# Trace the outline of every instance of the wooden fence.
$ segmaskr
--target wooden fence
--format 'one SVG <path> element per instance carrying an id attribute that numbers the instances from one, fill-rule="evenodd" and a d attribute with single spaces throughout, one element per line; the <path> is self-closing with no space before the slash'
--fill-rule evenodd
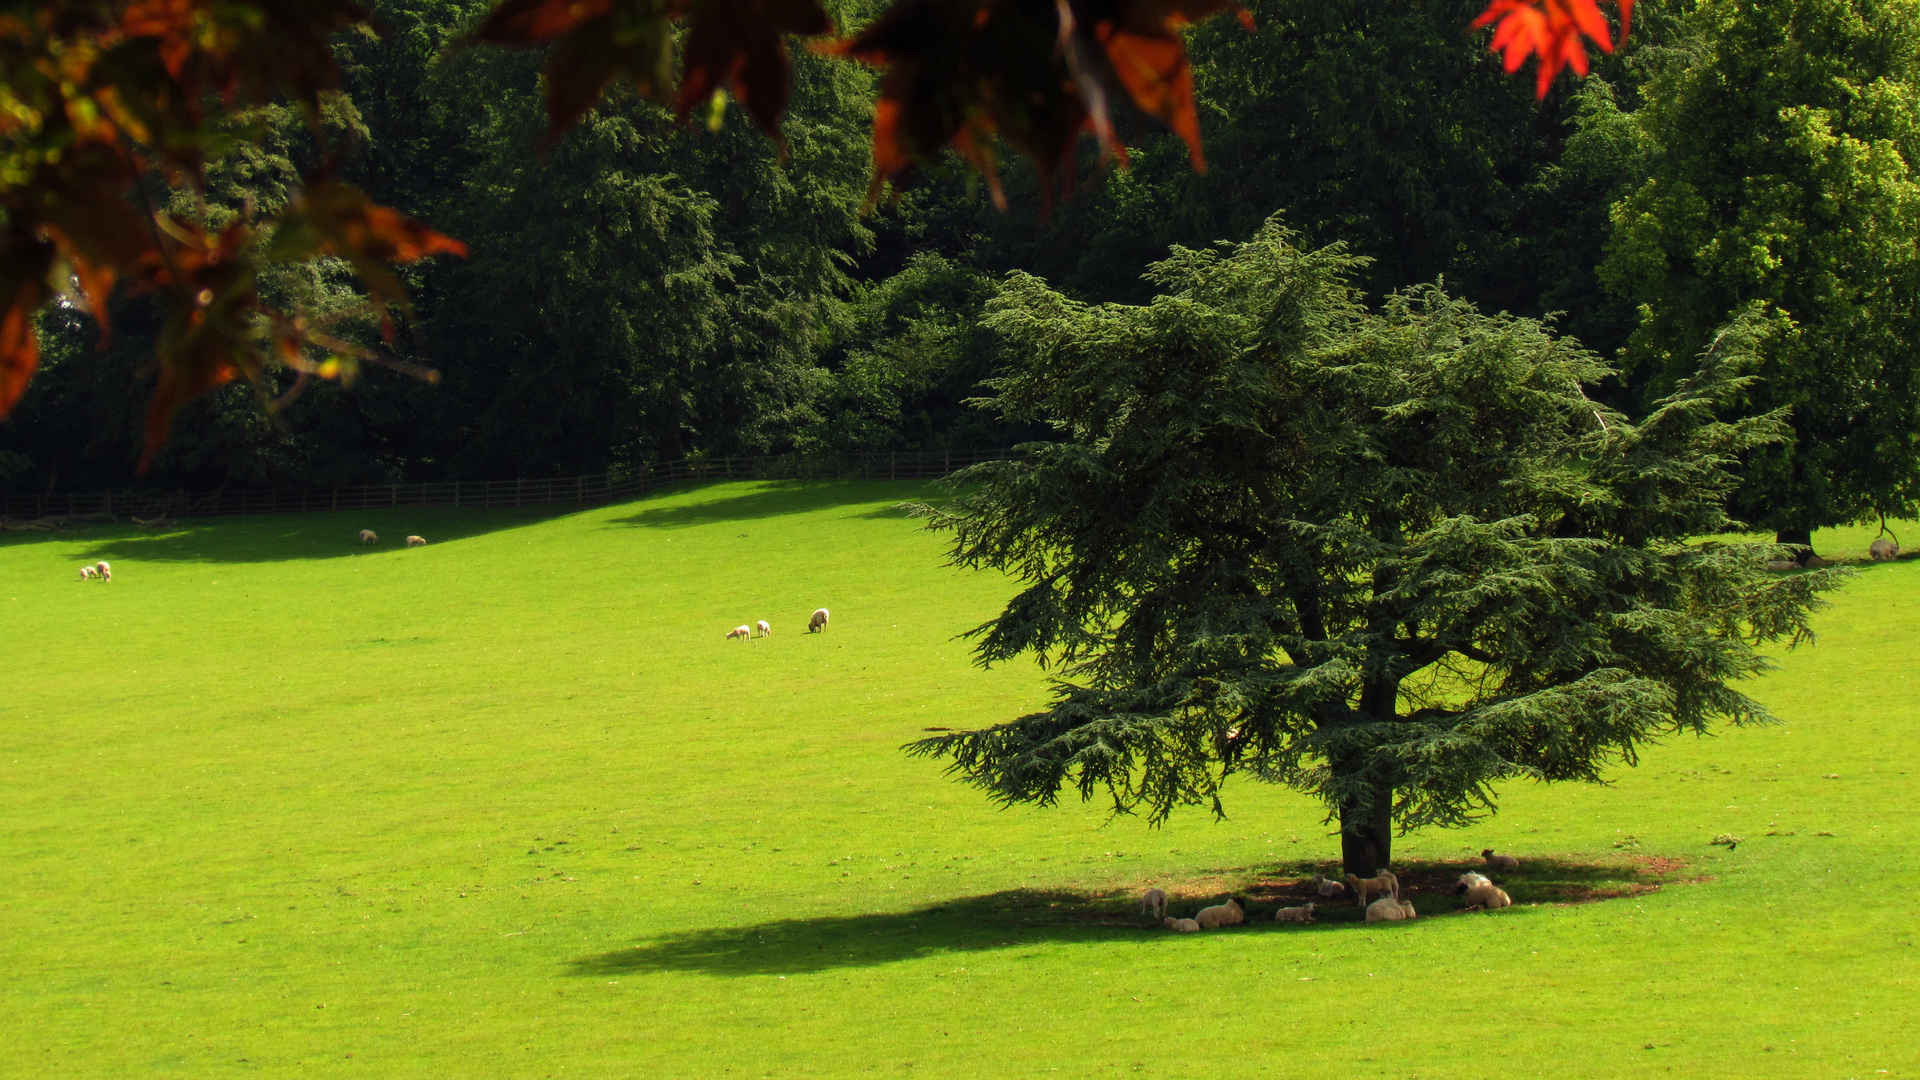
<path id="1" fill-rule="evenodd" d="M 99 514 L 182 517 L 431 506 L 476 507 L 592 505 L 621 501 L 664 486 L 695 481 L 730 479 L 936 479 L 978 462 L 1013 457 L 1010 448 L 981 451 L 936 451 L 715 458 L 673 462 L 590 476 L 549 479 L 393 484 L 322 488 L 274 488 L 187 493 L 141 492 L 30 495 L 0 493 L 0 517 L 33 518 L 66 515 Z"/>

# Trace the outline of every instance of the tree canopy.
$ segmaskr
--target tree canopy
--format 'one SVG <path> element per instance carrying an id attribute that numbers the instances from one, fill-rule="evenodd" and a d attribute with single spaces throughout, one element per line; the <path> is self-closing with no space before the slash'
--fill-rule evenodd
<path id="1" fill-rule="evenodd" d="M 464 243 L 372 199 L 341 176 L 346 143 L 327 136 L 326 111 L 342 84 L 335 39 L 371 25 L 371 13 L 351 0 L 22 0 L 0 11 L 0 351 L 0 417 L 12 410 L 40 362 L 34 318 L 55 294 L 68 294 L 108 332 L 117 287 L 153 296 L 164 309 L 156 336 L 158 377 L 146 419 L 141 468 L 152 463 L 180 406 L 236 378 L 251 385 L 264 403 L 270 373 L 280 368 L 325 378 L 389 357 L 383 349 L 330 333 L 312 310 L 276 305 L 259 286 L 271 267 L 333 259 L 352 269 L 388 343 L 396 337 L 391 312 L 411 313 L 410 293 L 391 266 L 469 250 Z M 998 145 L 1012 144 L 1036 164 L 1043 196 L 1074 174 L 1082 134 L 1091 134 L 1102 158 L 1126 155 L 1113 119 L 1120 101 L 1164 123 L 1186 143 L 1194 168 L 1205 167 L 1183 28 L 1228 10 L 1253 21 L 1233 0 L 900 0 L 850 36 L 819 45 L 820 51 L 885 68 L 873 114 L 870 206 L 892 179 L 951 150 L 985 176 L 999 203 Z M 545 47 L 546 146 L 585 118 L 613 86 L 626 86 L 688 121 L 702 107 L 719 127 L 730 95 L 786 158 L 790 143 L 783 122 L 796 82 L 788 39 L 831 36 L 835 19 L 815 0 L 502 0 L 463 35 L 466 43 Z M 321 149 L 278 208 L 248 203 L 223 216 L 199 212 L 210 161 L 235 144 L 259 139 L 262 113 L 288 104 L 304 119 Z M 1511 71 L 1535 57 L 1541 95 L 1563 67 L 1586 72 L 1588 44 L 1611 51 L 1614 35 L 1594 0 L 1495 0 L 1473 25 L 1497 25 L 1491 42 Z M 781 307 L 780 330 L 808 320 L 806 301 Z M 193 195 L 184 209 L 156 192 L 167 187 Z M 1617 0 L 1624 36 L 1632 0 Z M 653 418 L 656 437 L 676 421 Z"/>
<path id="2" fill-rule="evenodd" d="M 1645 177 L 1614 212 L 1612 241 L 1602 274 L 1643 312 L 1625 355 L 1658 396 L 1688 375 L 1694 357 L 1730 319 L 1758 309 L 1769 327 L 1756 375 L 1739 405 L 1752 415 L 1789 407 L 1793 437 L 1751 451 L 1735 513 L 1804 545 L 1812 529 L 1878 515 L 1905 516 L 1920 508 L 1920 158 L 1920 6 L 1908 0 L 1703 0 L 1683 19 L 1683 44 L 1660 57 L 1632 122 L 1643 142 Z"/>
<path id="3" fill-rule="evenodd" d="M 1637 423 L 1589 400 L 1582 388 L 1610 374 L 1605 364 L 1536 320 L 1484 313 L 1430 285 L 1395 294 L 1370 311 L 1349 283 L 1358 261 L 1337 245 L 1306 251 L 1275 221 L 1246 244 L 1174 252 L 1148 275 L 1162 292 L 1146 305 L 1085 305 L 1018 274 L 989 306 L 988 324 L 1008 349 L 987 407 L 1053 429 L 1055 442 L 1027 445 L 1024 460 L 979 465 L 959 475 L 953 501 L 917 510 L 951 538 L 954 564 L 1005 570 L 1025 585 L 996 618 L 974 631 L 982 664 L 1031 653 L 1058 673 L 1048 708 L 990 728 L 933 737 L 912 746 L 1002 801 L 1051 803 L 1067 787 L 1159 821 L 1183 804 L 1221 806 L 1222 783 L 1239 773 L 1313 793 L 1341 823 L 1347 869 L 1368 875 L 1390 859 L 1392 829 L 1458 825 L 1494 807 L 1501 780 L 1594 780 L 1660 737 L 1771 719 L 1736 683 L 1767 669 L 1763 646 L 1801 641 L 1829 575 L 1769 575 L 1772 545 L 1695 540 L 1737 528 L 1724 511 L 1738 456 L 1785 437 L 1779 413 L 1722 422 L 1714 413 L 1752 385 L 1743 370 L 1759 337 L 1752 320 L 1728 328 L 1698 358 L 1695 372 Z"/>

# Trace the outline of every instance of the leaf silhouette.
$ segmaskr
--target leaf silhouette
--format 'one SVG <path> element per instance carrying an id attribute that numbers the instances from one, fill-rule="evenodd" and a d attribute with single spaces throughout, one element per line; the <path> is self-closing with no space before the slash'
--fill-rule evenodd
<path id="1" fill-rule="evenodd" d="M 374 204 L 359 188 L 334 178 L 330 167 L 303 188 L 291 202 L 269 252 L 269 258 L 299 261 L 318 255 L 335 255 L 349 262 L 382 315 L 384 336 L 393 337 L 388 305 L 412 312 L 405 288 L 389 266 L 408 263 L 435 254 L 467 255 L 467 246 L 389 208 Z"/>
<path id="2" fill-rule="evenodd" d="M 686 41 L 683 75 L 676 108 L 683 122 L 691 108 L 722 86 L 728 86 L 758 127 L 774 139 L 784 159 L 787 148 L 779 126 L 791 89 L 791 62 L 784 36 L 817 36 L 833 32 L 832 22 L 816 0 L 707 0 L 694 19 Z"/>
<path id="3" fill-rule="evenodd" d="M 530 46 L 555 42 L 543 71 L 547 82 L 548 128 L 542 145 L 550 145 L 597 103 L 608 85 L 621 77 L 629 80 L 642 95 L 663 103 L 671 101 L 673 85 L 673 20 L 686 14 L 693 0 L 507 0 L 492 11 L 470 35 L 470 41 L 503 45 Z"/>

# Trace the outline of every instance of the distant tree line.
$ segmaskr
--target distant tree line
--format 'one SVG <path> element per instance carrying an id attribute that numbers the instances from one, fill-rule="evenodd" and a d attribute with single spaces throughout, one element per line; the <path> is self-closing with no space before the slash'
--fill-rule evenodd
<path id="1" fill-rule="evenodd" d="M 1546 99 L 1461 38 L 1482 0 L 1254 0 L 1255 34 L 1223 19 L 1193 29 L 1189 42 L 1209 171 L 1193 172 L 1182 140 L 1148 117 L 1117 115 L 1130 165 L 1049 208 L 1033 172 L 1003 168 L 1008 211 L 998 211 L 965 167 L 922 171 L 867 215 L 873 72 L 797 53 L 785 160 L 731 108 L 724 124 L 681 126 L 667 108 L 618 92 L 545 151 L 540 54 L 453 48 L 489 5 L 475 0 L 379 0 L 380 35 L 354 30 L 337 43 L 345 87 L 325 108 L 328 141 L 352 145 L 345 175 L 371 196 L 466 242 L 472 254 L 403 268 L 419 317 L 401 328 L 395 351 L 438 382 L 370 366 L 335 382 L 279 374 L 265 392 L 299 395 L 270 417 L 253 387 L 226 386 L 187 406 L 151 480 L 193 487 L 560 476 L 707 454 L 974 447 L 1033 438 L 1045 429 L 968 405 L 1023 346 L 981 317 L 1014 270 L 1037 276 L 1080 302 L 1144 303 L 1155 289 L 1141 274 L 1172 247 L 1246 241 L 1277 211 L 1308 246 L 1339 242 L 1370 260 L 1353 279 L 1372 300 L 1433 281 L 1486 310 L 1557 319 L 1558 330 L 1617 363 L 1595 398 L 1631 417 L 1669 395 L 1722 325 L 1739 315 L 1766 325 L 1752 384 L 1728 410 L 1758 416 L 1788 406 L 1793 436 L 1746 454 L 1736 516 L 1792 535 L 1827 523 L 1914 510 L 1920 398 L 1912 352 L 1920 205 L 1911 164 L 1920 149 L 1920 24 L 1912 0 L 1708 0 L 1637 4 L 1633 39 L 1584 82 L 1559 82 Z M 84 311 L 57 305 L 42 318 L 43 368 L 0 434 L 0 484 L 40 490 L 127 486 L 140 451 L 145 389 L 131 376 L 149 363 L 160 322 L 148 299 L 120 298 L 107 343 Z M 265 108 L 207 175 L 206 215 L 285 203 L 319 151 L 295 111 Z M 378 335 L 346 265 L 322 259 L 261 283 L 262 292 L 335 317 L 332 334 L 373 343 Z M 870 0 L 846 0 L 831 12 L 843 27 L 871 19 Z M 1089 145 L 1079 175 L 1100 169 Z"/>

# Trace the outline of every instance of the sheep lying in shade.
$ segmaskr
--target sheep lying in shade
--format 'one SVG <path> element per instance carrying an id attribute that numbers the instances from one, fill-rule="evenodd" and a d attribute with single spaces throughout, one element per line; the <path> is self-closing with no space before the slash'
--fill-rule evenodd
<path id="1" fill-rule="evenodd" d="M 808 629 L 809 633 L 818 632 L 827 626 L 829 619 L 829 611 L 825 608 L 820 608 L 813 612 L 809 620 Z"/>
<path id="2" fill-rule="evenodd" d="M 1158 919 L 1164 919 L 1166 915 L 1167 897 L 1163 889 L 1154 888 L 1146 891 L 1141 901 L 1141 914 Z"/>
<path id="3" fill-rule="evenodd" d="M 1894 559 L 1898 556 L 1900 549 L 1898 542 L 1888 537 L 1883 536 L 1876 539 L 1870 544 L 1869 551 L 1870 558 L 1874 561 L 1889 561 Z"/>
<path id="4" fill-rule="evenodd" d="M 1194 920 L 1201 928 L 1211 929 L 1240 924 L 1245 922 L 1245 912 L 1243 904 L 1236 898 L 1231 898 L 1222 904 L 1204 908 L 1194 915 Z"/>
<path id="5" fill-rule="evenodd" d="M 1412 903 L 1389 896 L 1375 901 L 1367 908 L 1365 921 L 1369 923 L 1383 921 L 1398 921 L 1415 919 L 1417 914 Z"/>
<path id="6" fill-rule="evenodd" d="M 1511 897 L 1483 875 L 1476 872 L 1468 872 L 1461 876 L 1454 891 L 1458 895 L 1463 896 L 1466 910 L 1477 907 L 1489 910 L 1511 906 Z"/>
<path id="7" fill-rule="evenodd" d="M 409 548 L 420 546 L 425 546 L 427 542 L 424 538 L 416 535 L 410 535 L 405 538 L 405 545 Z"/>
<path id="8" fill-rule="evenodd" d="M 756 624 L 757 631 L 759 636 L 770 636 L 771 630 L 769 622 L 765 620 L 759 620 Z"/>
<path id="9" fill-rule="evenodd" d="M 1274 921 L 1279 921 L 1309 923 L 1314 922 L 1313 914 L 1316 904 L 1311 902 L 1303 906 L 1281 908 L 1276 910 L 1273 917 Z"/>
<path id="10" fill-rule="evenodd" d="M 1520 864 L 1518 858 L 1508 855 L 1496 855 L 1493 849 L 1485 849 L 1481 854 L 1490 868 L 1505 869 L 1518 869 Z"/>
<path id="11" fill-rule="evenodd" d="M 378 543 L 378 535 L 372 530 L 364 529 L 359 532 L 359 543 L 363 546 Z"/>
<path id="12" fill-rule="evenodd" d="M 1346 890 L 1345 884 L 1339 880 L 1327 878 L 1323 875 L 1316 875 L 1315 884 L 1318 894 L 1323 897 L 1332 897 L 1344 894 Z"/>
<path id="13" fill-rule="evenodd" d="M 1373 878 L 1363 879 L 1353 874 L 1349 874 L 1346 879 L 1346 886 L 1351 892 L 1357 905 L 1366 906 L 1369 893 L 1385 893 L 1397 898 L 1399 894 L 1398 878 L 1390 871 L 1381 868 Z"/>
<path id="14" fill-rule="evenodd" d="M 1176 932 L 1189 933 L 1198 931 L 1201 927 L 1195 919 L 1187 918 L 1178 919 L 1170 917 L 1164 917 L 1163 922 L 1166 927 Z"/>
<path id="15" fill-rule="evenodd" d="M 726 640 L 740 639 L 744 640 L 751 637 L 751 629 L 745 625 L 741 625 L 728 632 L 726 636 Z"/>

